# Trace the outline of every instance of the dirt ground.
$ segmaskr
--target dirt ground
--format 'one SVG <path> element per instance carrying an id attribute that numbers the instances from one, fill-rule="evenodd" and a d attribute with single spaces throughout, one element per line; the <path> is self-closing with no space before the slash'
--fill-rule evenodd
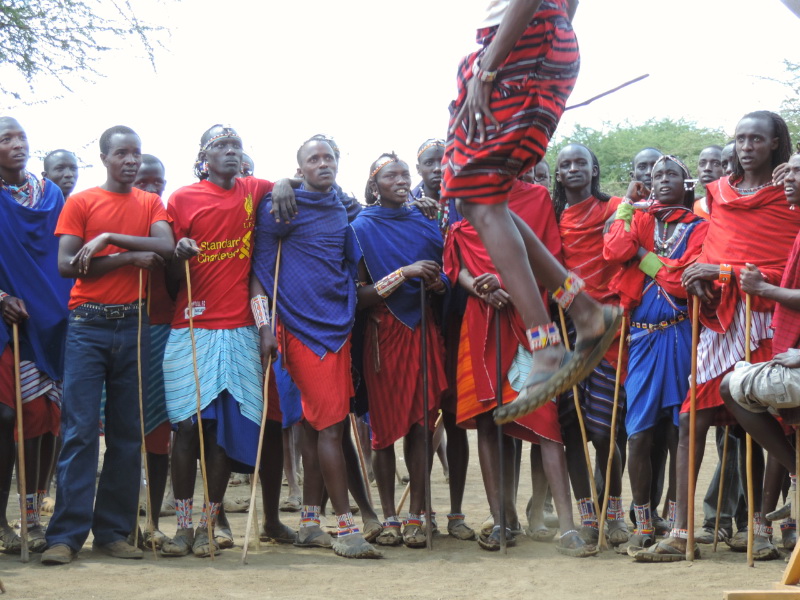
<path id="1" fill-rule="evenodd" d="M 573 559 L 557 554 L 553 545 L 537 543 L 523 536 L 507 555 L 485 552 L 474 542 L 462 542 L 441 534 L 434 539 L 434 551 L 386 547 L 384 560 L 360 561 L 341 559 L 329 551 L 262 544 L 260 549 L 251 548 L 247 566 L 239 563 L 247 514 L 230 515 L 237 546 L 212 560 L 192 557 L 155 559 L 149 552 L 142 561 L 121 561 L 91 551 L 91 538 L 72 565 L 55 567 L 41 566 L 39 555 L 33 555 L 29 563 L 21 564 L 19 556 L 0 554 L 0 574 L 8 598 L 59 599 L 117 598 L 127 600 L 166 598 L 218 599 L 223 598 L 324 598 L 328 600 L 363 598 L 426 600 L 477 598 L 485 599 L 548 598 L 595 599 L 647 598 L 654 600 L 692 597 L 696 600 L 721 599 L 725 590 L 774 588 L 785 568 L 784 560 L 761 563 L 748 569 L 744 554 L 733 553 L 722 543 L 715 555 L 709 546 L 702 546 L 702 559 L 690 564 L 685 562 L 659 565 L 637 564 L 631 558 L 608 551 L 589 559 Z M 469 523 L 476 528 L 489 513 L 478 467 L 475 433 L 470 432 L 471 456 L 464 507 Z M 433 504 L 445 526 L 449 492 L 437 460 L 433 476 Z M 531 489 L 525 457 L 519 497 L 521 515 Z M 703 466 L 698 487 L 698 508 L 715 464 L 708 460 Z M 174 532 L 174 517 L 162 517 L 162 529 L 169 535 Z M 229 488 L 229 496 L 248 496 L 248 485 Z M 299 514 L 284 513 L 286 523 L 297 528 Z M 706 457 L 715 457 L 712 435 L 708 437 Z M 202 489 L 198 481 L 196 504 L 202 506 Z M 631 500 L 626 477 L 625 506 Z M 377 489 L 372 488 L 373 496 L 377 502 Z M 18 517 L 9 510 L 9 519 Z"/>

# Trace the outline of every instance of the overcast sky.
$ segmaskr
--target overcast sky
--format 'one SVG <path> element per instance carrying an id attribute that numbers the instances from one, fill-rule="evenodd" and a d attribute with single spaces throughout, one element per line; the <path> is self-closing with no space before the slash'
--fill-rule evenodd
<path id="1" fill-rule="evenodd" d="M 400 2 L 193 0 L 137 0 L 139 17 L 170 29 L 156 53 L 156 71 L 134 40 L 118 40 L 119 50 L 105 53 L 95 65 L 104 76 L 88 83 L 73 80 L 70 93 L 47 81 L 37 82 L 37 96 L 24 95 L 25 100 L 47 101 L 25 105 L 0 96 L 6 114 L 17 117 L 28 132 L 33 155 L 28 168 L 38 173 L 45 152 L 62 146 L 75 151 L 87 167 L 80 174 L 77 190 L 104 182 L 97 140 L 104 129 L 117 123 L 132 126 L 142 137 L 143 151 L 159 156 L 167 166 L 168 192 L 193 182 L 192 168 L 202 132 L 217 121 L 234 126 L 242 135 L 246 151 L 255 159 L 257 176 L 273 180 L 294 174 L 296 148 L 315 132 L 334 136 L 343 152 L 338 181 L 361 199 L 370 163 L 383 151 L 395 150 L 413 164 L 419 144 L 429 137 L 444 137 L 447 124 L 447 107 L 455 92 L 455 70 L 460 57 L 475 48 L 475 29 L 488 0 L 404 0 Z M 777 0 L 673 0 L 667 4 L 642 0 L 582 0 L 574 23 L 582 53 L 582 70 L 570 103 L 576 103 L 646 72 L 647 80 L 587 107 L 566 113 L 557 134 L 567 136 L 575 125 L 597 128 L 627 120 L 637 124 L 651 117 L 684 118 L 731 133 L 739 116 L 754 109 L 778 109 L 788 90 L 763 78 L 785 78 L 783 58 L 798 59 L 799 21 Z"/>

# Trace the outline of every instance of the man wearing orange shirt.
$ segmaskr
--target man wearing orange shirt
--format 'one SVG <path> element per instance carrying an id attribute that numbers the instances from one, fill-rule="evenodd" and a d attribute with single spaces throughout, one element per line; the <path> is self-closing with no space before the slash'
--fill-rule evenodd
<path id="1" fill-rule="evenodd" d="M 139 299 L 147 293 L 147 274 L 140 278 L 141 270 L 161 265 L 175 248 L 165 209 L 157 195 L 132 188 L 141 160 L 141 138 L 127 126 L 115 126 L 105 131 L 100 139 L 101 159 L 108 172 L 106 183 L 71 196 L 60 216 L 55 232 L 59 237 L 58 269 L 62 277 L 77 279 L 69 300 L 70 312 L 66 344 L 62 428 L 63 446 L 57 466 L 58 496 L 55 511 L 47 531 L 48 550 L 42 555 L 43 564 L 69 564 L 93 530 L 95 548 L 117 558 L 141 558 L 143 552 L 124 541 L 136 522 L 140 466 L 140 418 L 138 408 L 138 386 L 146 387 L 146 367 L 139 382 L 137 361 Z M 95 475 L 98 464 L 100 404 L 103 383 L 108 393 L 105 414 L 106 454 L 95 497 Z M 149 348 L 148 317 L 142 311 L 141 366 L 147 367 Z"/>

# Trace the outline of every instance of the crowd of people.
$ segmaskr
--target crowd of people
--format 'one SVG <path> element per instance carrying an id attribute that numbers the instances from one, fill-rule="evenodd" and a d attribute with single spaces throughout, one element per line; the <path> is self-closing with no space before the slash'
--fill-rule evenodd
<path id="1" fill-rule="evenodd" d="M 705 495 L 704 520 L 693 540 L 747 549 L 747 508 L 743 492 L 744 431 L 754 436 L 753 556 L 768 561 L 796 544 L 796 525 L 788 505 L 776 510 L 782 491 L 796 488 L 790 409 L 800 405 L 800 279 L 800 154 L 793 154 L 786 124 L 777 114 L 761 110 L 743 116 L 730 143 L 701 150 L 694 179 L 690 167 L 657 140 L 634 155 L 627 195 L 613 198 L 600 189 L 600 164 L 591 149 L 575 142 L 560 149 L 551 167 L 543 157 L 578 73 L 578 54 L 571 23 L 576 2 L 495 0 L 478 34 L 482 49 L 464 58 L 447 138 L 423 141 L 413 162 L 386 152 L 369 165 L 363 201 L 346 193 L 335 183 L 341 154 L 333 138 L 315 134 L 298 146 L 296 174 L 274 182 L 257 177 L 237 131 L 215 124 L 201 135 L 193 182 L 162 200 L 167 174 L 158 158 L 142 153 L 142 139 L 128 126 L 112 126 L 99 137 L 106 182 L 77 193 L 78 158 L 66 149 L 47 154 L 41 179 L 26 169 L 30 151 L 24 128 L 12 117 L 0 117 L 0 196 L 6 216 L 0 241 L 0 387 L 0 544 L 11 553 L 27 547 L 51 565 L 70 563 L 92 533 L 94 549 L 118 558 L 142 558 L 142 546 L 156 546 L 164 556 L 212 556 L 234 543 L 224 506 L 231 473 L 257 473 L 262 488 L 262 538 L 295 546 L 327 548 L 347 558 L 379 558 L 378 546 L 425 547 L 438 522 L 426 498 L 434 452 L 442 437 L 451 493 L 446 533 L 492 552 L 527 534 L 568 556 L 593 557 L 603 541 L 640 562 L 682 561 L 687 555 L 690 465 L 699 470 L 708 429 L 716 425 L 718 448 L 731 447 Z M 462 511 L 469 454 L 466 430 L 477 429 L 478 458 L 491 517 L 479 524 Z M 25 448 L 25 541 L 6 519 L 17 444 Z M 523 441 L 529 443 L 532 487 L 524 528 L 516 503 Z M 401 439 L 410 485 L 407 514 L 397 501 L 395 447 Z M 162 533 L 158 517 L 169 481 L 177 525 L 174 536 Z M 137 528 L 142 462 L 147 470 L 147 528 Z M 46 529 L 40 516 L 55 472 L 55 509 Z M 691 382 L 693 317 L 700 321 L 695 382 Z M 199 461 L 203 485 L 203 507 L 192 511 Z M 281 509 L 301 512 L 297 531 L 281 522 Z M 328 499 L 337 523 L 331 532 L 321 526 Z M 21 399 L 24 436 L 15 442 L 17 400 Z M 366 492 L 374 474 L 382 519 Z M 690 447 L 690 402 L 696 401 L 695 446 Z M 297 490 L 295 452 L 302 454 L 302 491 Z M 101 431 L 107 448 L 96 482 Z M 284 472 L 290 484 L 290 499 L 280 502 Z M 622 496 L 626 464 L 632 498 Z M 594 447 L 598 469 L 589 462 L 588 442 Z M 775 521 L 781 521 L 781 541 L 772 534 Z M 413 186 L 412 166 L 422 180 Z"/>

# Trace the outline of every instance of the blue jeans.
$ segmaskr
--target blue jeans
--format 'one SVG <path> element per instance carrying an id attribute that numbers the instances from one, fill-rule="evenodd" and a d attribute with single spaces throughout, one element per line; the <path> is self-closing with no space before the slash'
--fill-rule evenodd
<path id="1" fill-rule="evenodd" d="M 126 538 L 133 529 L 137 520 L 141 462 L 141 441 L 137 365 L 137 315 L 135 310 L 118 319 L 106 319 L 102 313 L 77 307 L 70 313 L 67 333 L 61 426 L 63 445 L 57 466 L 57 494 L 55 511 L 46 532 L 48 546 L 65 544 L 75 551 L 81 549 L 92 529 L 95 543 L 102 545 Z M 95 497 L 95 480 L 98 462 L 101 391 L 105 382 L 107 393 L 105 412 L 106 453 Z M 145 312 L 142 319 L 142 387 L 147 390 L 147 370 L 149 350 L 149 320 Z"/>

